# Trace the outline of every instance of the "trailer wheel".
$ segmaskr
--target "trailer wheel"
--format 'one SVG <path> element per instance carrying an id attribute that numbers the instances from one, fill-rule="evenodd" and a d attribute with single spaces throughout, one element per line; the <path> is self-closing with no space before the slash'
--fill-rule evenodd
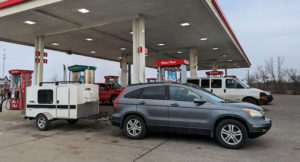
<path id="1" fill-rule="evenodd" d="M 36 128 L 37 126 L 38 130 L 43 131 L 45 131 L 49 129 L 51 123 L 46 116 L 47 115 L 41 114 L 37 116 L 36 121 Z"/>
<path id="2" fill-rule="evenodd" d="M 78 121 L 78 119 L 68 119 L 67 122 L 68 120 L 69 124 L 76 124 Z"/>

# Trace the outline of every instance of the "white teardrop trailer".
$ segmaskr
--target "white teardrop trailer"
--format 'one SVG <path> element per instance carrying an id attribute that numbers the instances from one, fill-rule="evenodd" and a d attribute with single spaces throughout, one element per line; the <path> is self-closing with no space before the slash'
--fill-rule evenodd
<path id="1" fill-rule="evenodd" d="M 108 119 L 106 114 L 101 114 L 99 110 L 98 91 L 98 85 L 90 84 L 82 84 L 78 82 L 44 82 L 37 85 L 32 85 L 26 89 L 26 118 L 32 119 L 36 119 L 36 125 L 39 130 L 43 131 L 49 129 L 51 121 L 61 119 L 66 120 L 70 123 L 76 123 L 80 119 L 85 119 L 106 120 Z"/>

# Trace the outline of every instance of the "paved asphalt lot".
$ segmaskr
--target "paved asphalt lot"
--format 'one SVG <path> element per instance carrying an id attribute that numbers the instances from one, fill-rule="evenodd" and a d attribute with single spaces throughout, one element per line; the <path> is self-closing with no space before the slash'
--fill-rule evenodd
<path id="1" fill-rule="evenodd" d="M 218 145 L 216 141 L 208 137 L 202 136 L 178 135 L 157 133 L 153 133 L 142 140 L 131 140 L 126 138 L 118 128 L 111 126 L 109 122 L 81 121 L 74 125 L 70 125 L 65 121 L 56 121 L 52 123 L 51 130 L 44 132 L 39 131 L 33 126 L 34 121 L 24 120 L 20 111 L 7 111 L 0 114 L 0 162 L 6 162 L 10 161 L 17 162 L 45 162 L 62 161 L 66 162 L 99 161 L 170 161 L 174 162 L 191 161 L 241 161 L 245 162 L 250 161 L 280 161 L 285 162 L 300 161 L 300 96 L 279 95 L 275 95 L 275 100 L 271 105 L 263 106 L 267 113 L 267 116 L 273 120 L 273 126 L 267 134 L 257 139 L 250 139 L 245 147 L 239 150 L 232 150 L 224 148 Z M 102 106 L 107 110 L 111 110 L 112 106 Z"/>

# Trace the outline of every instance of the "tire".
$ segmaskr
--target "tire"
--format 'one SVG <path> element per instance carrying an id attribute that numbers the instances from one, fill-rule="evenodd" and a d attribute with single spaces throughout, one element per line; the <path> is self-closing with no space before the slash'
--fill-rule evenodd
<path id="1" fill-rule="evenodd" d="M 251 98 L 246 98 L 242 101 L 250 103 L 257 105 L 258 104 L 256 100 L 257 99 Z"/>
<path id="2" fill-rule="evenodd" d="M 117 97 L 117 96 L 112 96 L 111 98 L 111 102 L 113 105 L 115 101 Z"/>
<path id="3" fill-rule="evenodd" d="M 220 145 L 221 145 L 224 147 L 232 149 L 237 149 L 242 147 L 246 142 L 248 138 L 248 135 L 247 130 L 244 125 L 240 122 L 236 120 L 232 119 L 226 119 L 222 121 L 217 125 L 215 132 L 216 137 Z"/>
<path id="4" fill-rule="evenodd" d="M 78 121 L 78 119 L 69 119 L 67 120 L 69 124 L 76 124 Z"/>
<path id="5" fill-rule="evenodd" d="M 126 136 L 131 139 L 139 139 L 144 138 L 147 132 L 146 130 L 146 126 L 144 121 L 141 117 L 134 115 L 130 115 L 125 119 L 123 127 L 123 131 Z M 133 129 L 130 128 L 134 127 L 133 128 Z"/>
<path id="6" fill-rule="evenodd" d="M 36 121 L 36 127 L 39 129 L 37 130 L 44 131 L 48 130 L 51 124 L 51 120 L 50 122 L 47 117 L 45 116 L 47 115 L 41 114 L 37 116 Z"/>

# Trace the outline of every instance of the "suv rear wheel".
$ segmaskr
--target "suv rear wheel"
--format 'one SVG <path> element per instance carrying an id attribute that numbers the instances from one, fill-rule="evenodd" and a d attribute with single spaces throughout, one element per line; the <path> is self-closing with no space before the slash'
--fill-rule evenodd
<path id="1" fill-rule="evenodd" d="M 216 137 L 219 143 L 223 146 L 228 148 L 235 149 L 242 147 L 246 142 L 248 137 L 247 131 L 244 125 L 240 122 L 236 120 L 232 119 L 227 119 L 222 121 L 217 125 L 216 130 Z"/>
<path id="2" fill-rule="evenodd" d="M 144 137 L 145 137 L 146 133 L 146 128 L 144 120 L 140 117 L 135 115 L 129 115 L 125 120 L 123 127 L 123 131 L 128 138 L 135 139 L 140 139 Z"/>

